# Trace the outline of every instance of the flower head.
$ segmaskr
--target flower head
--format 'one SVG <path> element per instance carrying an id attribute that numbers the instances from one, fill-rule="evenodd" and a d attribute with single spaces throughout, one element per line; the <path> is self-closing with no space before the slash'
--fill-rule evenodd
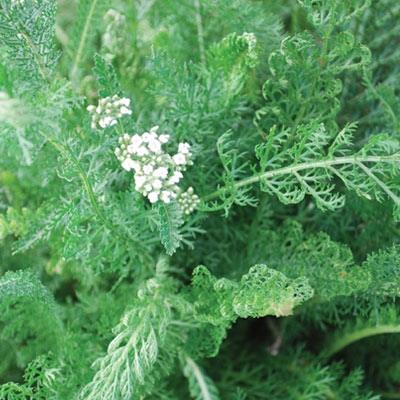
<path id="1" fill-rule="evenodd" d="M 148 199 L 152 204 L 161 201 L 165 203 L 169 203 L 176 198 L 181 206 L 185 214 L 190 214 L 196 207 L 199 200 L 190 187 L 187 192 L 182 192 L 178 185 L 183 177 L 183 173 L 186 169 L 186 165 L 192 165 L 190 148 L 190 144 L 186 143 L 178 143 L 178 152 L 172 156 L 162 149 L 164 144 L 168 143 L 170 136 L 166 134 L 157 134 L 159 127 L 155 126 L 143 134 L 125 135 L 119 138 L 119 147 L 115 150 L 115 154 L 124 169 L 128 171 L 134 171 L 134 177 L 135 189 Z"/>
<path id="2" fill-rule="evenodd" d="M 100 128 L 104 129 L 108 127 L 111 127 L 117 124 L 117 120 L 123 116 L 132 114 L 130 107 L 130 98 L 121 98 L 116 95 L 100 99 L 97 106 L 91 105 L 87 106 L 87 110 L 92 116 L 92 120 L 91 125 L 92 129 L 96 129 Z"/>

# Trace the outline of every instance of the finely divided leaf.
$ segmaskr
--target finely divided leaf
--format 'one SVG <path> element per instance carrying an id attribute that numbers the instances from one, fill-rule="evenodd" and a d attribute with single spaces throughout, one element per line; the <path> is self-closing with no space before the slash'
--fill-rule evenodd
<path id="1" fill-rule="evenodd" d="M 19 271 L 10 271 L 4 274 L 0 279 L 0 302 L 10 299 L 27 298 L 34 300 L 37 300 L 51 307 L 54 307 L 54 300 L 51 294 L 48 290 L 32 272 L 21 270 Z"/>
<path id="2" fill-rule="evenodd" d="M 95 64 L 93 70 L 94 74 L 95 74 L 98 86 L 98 91 L 100 96 L 103 97 L 111 96 L 116 94 L 120 94 L 121 90 L 116 74 L 115 70 L 112 64 L 108 63 L 100 54 L 96 54 L 94 58 L 94 62 Z"/>
<path id="3" fill-rule="evenodd" d="M 162 244 L 163 244 L 168 255 L 172 255 L 176 250 L 179 246 L 182 239 L 179 229 L 183 222 L 182 214 L 180 209 L 177 204 L 163 204 L 163 203 L 159 205 L 159 221 L 160 237 Z"/>
<path id="4" fill-rule="evenodd" d="M 55 14 L 56 12 L 56 1 L 52 0 L 45 0 L 41 1 L 27 0 L 23 2 L 0 0 L 0 44 L 5 45 L 8 53 L 10 63 L 16 66 L 20 70 L 19 78 L 29 81 L 30 84 L 40 81 L 48 81 L 59 55 L 55 48 L 54 41 Z"/>

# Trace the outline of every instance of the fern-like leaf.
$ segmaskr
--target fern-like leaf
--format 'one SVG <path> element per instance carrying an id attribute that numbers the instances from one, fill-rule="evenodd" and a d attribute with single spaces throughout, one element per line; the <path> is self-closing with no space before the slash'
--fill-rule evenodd
<path id="1" fill-rule="evenodd" d="M 55 0 L 28 0 L 21 2 L 6 0 L 0 0 L 0 42 L 7 47 L 10 62 L 16 66 L 20 72 L 22 77 L 31 84 L 40 81 L 48 81 L 52 73 L 59 55 L 54 46 L 54 35 L 56 4 Z"/>
<path id="2" fill-rule="evenodd" d="M 159 223 L 160 237 L 162 244 L 163 244 L 168 255 L 172 255 L 180 245 L 182 238 L 179 229 L 183 222 L 182 213 L 180 209 L 177 204 L 171 203 L 173 204 L 160 204 L 158 209 L 159 213 Z"/>

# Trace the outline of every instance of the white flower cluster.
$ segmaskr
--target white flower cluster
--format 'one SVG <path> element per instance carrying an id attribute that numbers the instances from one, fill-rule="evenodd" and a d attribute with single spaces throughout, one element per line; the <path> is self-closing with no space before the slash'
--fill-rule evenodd
<path id="1" fill-rule="evenodd" d="M 104 129 L 105 128 L 113 126 L 117 124 L 117 119 L 125 115 L 131 115 L 132 113 L 130 106 L 130 98 L 121 98 L 116 95 L 103 98 L 99 100 L 97 107 L 93 105 L 89 105 L 87 109 L 92 116 L 92 121 L 91 126 L 93 130 L 99 127 Z"/>
<path id="2" fill-rule="evenodd" d="M 135 188 L 152 203 L 159 201 L 168 203 L 173 199 L 178 198 L 179 203 L 185 206 L 183 211 L 194 210 L 198 203 L 192 189 L 190 196 L 183 196 L 178 184 L 183 177 L 183 173 L 188 165 L 192 165 L 190 146 L 187 142 L 178 144 L 178 152 L 172 156 L 163 150 L 162 146 L 169 142 L 170 136 L 165 134 L 157 134 L 158 126 L 154 126 L 151 130 L 140 135 L 136 134 L 132 136 L 126 134 L 119 138 L 119 147 L 115 150 L 115 154 L 124 169 L 128 171 L 134 170 Z M 189 204 L 191 199 L 195 200 L 193 204 Z"/>
<path id="3" fill-rule="evenodd" d="M 197 207 L 199 205 L 200 201 L 199 197 L 195 194 L 193 188 L 189 187 L 187 191 L 179 193 L 178 196 L 177 200 L 184 214 L 188 215 L 192 213 Z"/>

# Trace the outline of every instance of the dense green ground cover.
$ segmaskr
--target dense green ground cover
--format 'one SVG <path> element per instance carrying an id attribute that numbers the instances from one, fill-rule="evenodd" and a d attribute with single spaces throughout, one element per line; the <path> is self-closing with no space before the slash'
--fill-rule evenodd
<path id="1" fill-rule="evenodd" d="M 400 309 L 400 258 L 399 235 L 400 201 L 400 3 L 396 0 L 58 0 L 0 0 L 0 400 L 74 399 L 101 400 L 168 399 L 225 400 L 368 400 L 400 398 Z"/>

